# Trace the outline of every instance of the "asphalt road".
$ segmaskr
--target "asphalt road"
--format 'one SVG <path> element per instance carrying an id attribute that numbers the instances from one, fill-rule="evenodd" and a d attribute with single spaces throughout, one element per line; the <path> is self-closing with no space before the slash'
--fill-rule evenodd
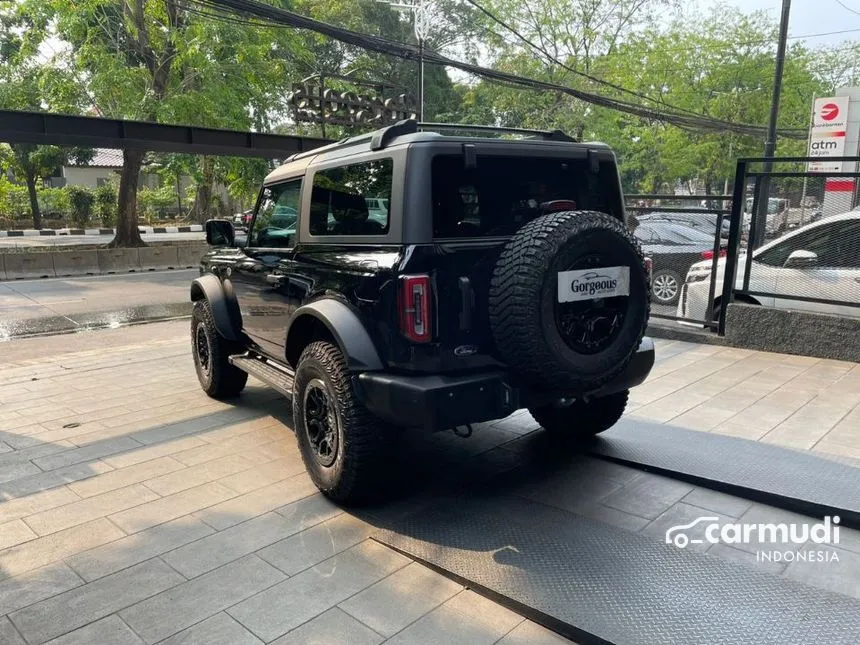
<path id="1" fill-rule="evenodd" d="M 19 248 L 34 247 L 57 246 L 64 247 L 80 245 L 97 245 L 110 243 L 114 236 L 110 235 L 90 235 L 76 236 L 68 235 L 12 237 L 0 236 L 0 248 Z M 145 242 L 174 241 L 192 241 L 205 239 L 205 234 L 201 232 L 191 232 L 187 233 L 167 233 L 143 234 L 142 237 Z"/>
<path id="2" fill-rule="evenodd" d="M 0 282 L 0 341 L 16 336 L 76 330 L 93 327 L 113 327 L 142 320 L 173 317 L 187 314 L 190 310 L 189 289 L 190 281 L 200 273 L 196 269 L 35 280 L 24 280 Z"/>

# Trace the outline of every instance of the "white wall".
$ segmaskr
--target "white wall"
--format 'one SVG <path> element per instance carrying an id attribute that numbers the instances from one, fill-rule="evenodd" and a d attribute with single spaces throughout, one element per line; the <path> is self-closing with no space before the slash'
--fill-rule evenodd
<path id="1" fill-rule="evenodd" d="M 95 189 L 98 185 L 98 179 L 108 179 L 117 175 L 117 171 L 109 168 L 83 167 L 74 167 L 64 166 L 62 169 L 63 176 L 66 180 L 66 185 L 86 186 Z"/>

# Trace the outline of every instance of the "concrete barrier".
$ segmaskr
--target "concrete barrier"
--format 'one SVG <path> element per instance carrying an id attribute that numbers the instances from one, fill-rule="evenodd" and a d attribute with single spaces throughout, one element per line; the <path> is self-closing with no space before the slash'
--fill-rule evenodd
<path id="1" fill-rule="evenodd" d="M 201 257 L 210 247 L 204 242 L 200 243 L 187 244 L 176 247 L 178 254 L 178 264 L 177 268 L 195 268 L 199 266 Z"/>
<path id="2" fill-rule="evenodd" d="M 731 303 L 727 309 L 726 330 L 726 340 L 733 346 L 772 352 L 795 354 L 830 359 L 860 362 L 860 344 L 856 340 L 860 334 L 860 318 L 855 318 L 780 309 L 740 303 Z"/>
<path id="3" fill-rule="evenodd" d="M 53 253 L 34 253 L 20 253 L 4 254 L 4 266 L 7 280 L 55 277 Z"/>
<path id="4" fill-rule="evenodd" d="M 139 248 L 123 249 L 101 249 L 97 250 L 99 270 L 101 274 L 133 272 L 141 270 Z"/>
<path id="5" fill-rule="evenodd" d="M 70 250 L 68 251 L 52 252 L 55 272 L 56 277 L 88 275 L 92 275 L 101 273 L 98 258 L 98 252 L 95 250 Z"/>
<path id="6" fill-rule="evenodd" d="M 145 271 L 150 270 L 161 270 L 177 268 L 179 264 L 177 247 L 173 246 L 151 246 L 138 249 L 141 269 Z"/>

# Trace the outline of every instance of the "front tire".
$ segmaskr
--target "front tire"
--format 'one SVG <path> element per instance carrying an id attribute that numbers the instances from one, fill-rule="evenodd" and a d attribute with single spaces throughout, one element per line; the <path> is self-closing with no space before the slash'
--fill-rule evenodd
<path id="1" fill-rule="evenodd" d="M 320 491 L 328 497 L 342 503 L 356 503 L 366 501 L 377 491 L 380 470 L 378 466 L 385 447 L 387 425 L 372 415 L 356 398 L 343 354 L 338 348 L 328 342 L 318 341 L 307 346 L 300 357 L 294 383 L 293 398 L 294 426 L 299 447 L 304 463 L 311 478 Z"/>
<path id="2" fill-rule="evenodd" d="M 606 396 L 585 401 L 578 400 L 568 406 L 560 406 L 548 405 L 529 408 L 529 412 L 544 429 L 555 435 L 574 440 L 585 440 L 612 427 L 622 416 L 628 400 L 629 389 Z"/>
<path id="3" fill-rule="evenodd" d="M 193 306 L 191 322 L 192 353 L 199 382 L 206 394 L 215 399 L 223 399 L 237 396 L 245 387 L 248 376 L 245 372 L 231 365 L 228 360 L 229 356 L 240 351 L 235 344 L 220 336 L 216 328 L 209 303 L 206 299 L 196 301 Z"/>

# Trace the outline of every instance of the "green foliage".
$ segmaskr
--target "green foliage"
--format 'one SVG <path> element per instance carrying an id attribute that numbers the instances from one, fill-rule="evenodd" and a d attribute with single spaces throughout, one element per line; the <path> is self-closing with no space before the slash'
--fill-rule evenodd
<path id="1" fill-rule="evenodd" d="M 116 185 L 112 182 L 106 182 L 96 188 L 94 195 L 95 199 L 95 210 L 101 226 L 108 228 L 114 227 L 116 223 L 117 205 L 118 194 Z"/>
<path id="2" fill-rule="evenodd" d="M 92 215 L 95 201 L 95 195 L 90 189 L 82 186 L 67 186 L 65 190 L 67 194 L 70 207 L 72 222 L 79 227 L 83 227 L 87 225 Z"/>
<path id="3" fill-rule="evenodd" d="M 176 197 L 170 186 L 165 186 L 157 189 L 145 188 L 138 191 L 138 204 L 143 220 L 150 224 L 155 221 L 167 219 L 169 212 L 176 208 Z"/>

